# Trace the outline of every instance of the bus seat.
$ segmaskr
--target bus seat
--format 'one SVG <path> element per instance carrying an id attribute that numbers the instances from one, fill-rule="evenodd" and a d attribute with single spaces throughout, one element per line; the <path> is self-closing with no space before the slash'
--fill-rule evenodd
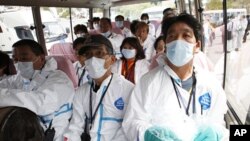
<path id="1" fill-rule="evenodd" d="M 155 27 L 156 31 L 161 23 L 161 21 L 153 20 L 151 20 L 150 23 L 152 23 Z"/>
<path id="2" fill-rule="evenodd" d="M 93 29 L 92 29 L 88 31 L 90 35 L 92 35 L 101 34 L 99 32 Z"/>
<path id="3" fill-rule="evenodd" d="M 77 61 L 77 59 L 75 55 L 75 50 L 74 52 L 72 43 L 57 43 L 53 45 L 52 46 L 49 50 L 49 54 L 55 56 L 64 56 L 64 57 L 69 59 L 72 63 L 73 62 Z"/>
<path id="4" fill-rule="evenodd" d="M 77 88 L 78 84 L 78 81 L 75 70 L 73 66 L 73 63 L 67 58 L 62 57 L 64 56 L 52 56 L 57 62 L 58 70 L 60 70 L 67 74 L 67 75 L 71 80 L 75 88 Z"/>
<path id="5" fill-rule="evenodd" d="M 116 33 L 117 34 L 122 34 L 121 30 L 119 28 L 115 27 L 116 28 L 112 28 L 112 32 Z"/>
<path id="6" fill-rule="evenodd" d="M 130 28 L 130 23 L 131 25 L 130 21 L 124 21 L 124 26 L 128 28 L 129 30 Z"/>

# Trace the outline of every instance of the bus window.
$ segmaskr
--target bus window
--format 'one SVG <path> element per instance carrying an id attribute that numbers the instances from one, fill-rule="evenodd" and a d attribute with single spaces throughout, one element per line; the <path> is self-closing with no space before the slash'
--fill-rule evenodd
<path id="1" fill-rule="evenodd" d="M 120 15 L 122 15 L 126 18 L 124 19 L 130 21 L 135 20 L 139 20 L 142 13 L 148 13 L 149 17 L 149 20 L 154 20 L 161 21 L 163 15 L 162 13 L 164 9 L 169 7 L 174 8 L 175 6 L 174 2 L 165 0 L 165 1 L 154 2 L 142 3 L 138 4 L 126 5 L 121 6 L 111 7 L 111 20 L 113 21 L 115 20 L 115 16 Z M 163 5 L 167 5 L 168 6 L 163 6 Z"/>
<path id="2" fill-rule="evenodd" d="M 46 7 L 41 7 L 40 10 L 42 22 L 44 26 L 44 30 L 43 28 L 44 33 L 44 37 L 46 42 L 46 47 L 48 51 L 54 43 L 55 44 L 61 42 L 68 42 L 68 41 L 72 42 L 72 38 L 71 37 L 66 31 L 66 29 L 70 29 L 69 10 L 69 8 L 64 8 Z"/>
<path id="3" fill-rule="evenodd" d="M 31 39 L 36 40 L 36 36 L 35 31 L 30 28 L 33 24 L 34 23 L 31 8 L 31 7 L 10 6 L 2 6 L 0 14 L 0 25 L 2 33 L 1 31 L 0 34 L 0 50 L 7 52 L 11 52 L 12 50 L 12 44 L 21 39 Z"/>
<path id="4" fill-rule="evenodd" d="M 76 26 L 78 24 L 82 24 L 86 26 L 87 26 L 87 23 L 89 19 L 89 9 L 85 8 L 72 8 L 71 10 L 72 12 L 72 16 L 71 14 L 72 18 L 72 25 L 73 29 L 75 25 Z M 76 37 L 73 32 L 73 36 L 75 40 L 76 38 Z"/>

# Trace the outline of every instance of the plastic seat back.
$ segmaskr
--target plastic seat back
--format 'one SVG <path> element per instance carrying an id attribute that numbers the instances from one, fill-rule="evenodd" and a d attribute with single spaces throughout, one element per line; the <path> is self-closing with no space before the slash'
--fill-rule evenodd
<path id="1" fill-rule="evenodd" d="M 73 64 L 69 59 L 65 58 L 62 56 L 52 56 L 57 62 L 58 70 L 60 70 L 67 74 L 67 75 L 71 80 L 75 88 L 77 87 L 78 81 L 76 74 L 76 72 L 73 66 Z"/>
<path id="2" fill-rule="evenodd" d="M 75 55 L 75 51 L 74 51 L 72 43 L 57 43 L 53 45 L 52 46 L 49 50 L 49 54 L 55 56 L 62 56 L 69 59 L 72 63 L 73 62 L 77 61 L 77 59 Z"/>

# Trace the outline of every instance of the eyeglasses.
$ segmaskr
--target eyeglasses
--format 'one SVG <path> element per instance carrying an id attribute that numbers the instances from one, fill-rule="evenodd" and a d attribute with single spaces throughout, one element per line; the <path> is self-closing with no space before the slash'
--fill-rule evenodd
<path id="1" fill-rule="evenodd" d="M 111 55 L 109 53 L 101 51 L 89 51 L 91 52 L 87 52 L 82 55 L 84 57 L 87 59 L 89 59 L 93 57 L 102 58 L 103 58 L 107 55 Z"/>

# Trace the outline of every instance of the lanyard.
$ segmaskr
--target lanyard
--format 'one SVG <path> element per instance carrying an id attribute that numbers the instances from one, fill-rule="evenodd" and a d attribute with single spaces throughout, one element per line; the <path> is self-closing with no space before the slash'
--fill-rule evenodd
<path id="1" fill-rule="evenodd" d="M 90 130 L 92 125 L 98 110 L 98 109 L 100 106 L 107 91 L 109 87 L 113 77 L 113 74 L 111 74 L 111 78 L 107 86 L 108 87 L 104 87 L 104 91 L 103 92 L 100 100 L 95 110 L 94 114 L 91 112 L 93 112 L 92 105 L 93 107 L 92 102 L 92 95 L 93 83 L 94 85 L 93 81 L 90 88 L 90 97 L 89 102 L 90 106 L 89 104 L 90 112 Z"/>
<path id="2" fill-rule="evenodd" d="M 86 68 L 84 68 L 78 80 L 78 88 L 80 85 L 86 70 L 84 69 Z M 77 74 L 79 69 L 78 67 Z"/>
<path id="3" fill-rule="evenodd" d="M 193 76 L 193 81 L 191 90 L 188 102 L 188 104 L 185 110 L 187 116 L 188 115 L 189 117 L 189 109 L 191 102 L 192 96 L 193 98 L 193 113 L 196 113 L 195 104 L 196 106 L 195 100 L 196 84 L 196 79 L 195 74 L 193 71 L 192 78 Z M 176 85 L 172 77 L 171 76 L 171 80 L 175 91 L 179 106 L 181 107 L 179 108 L 183 108 L 181 106 L 180 99 L 181 95 L 177 87 L 176 86 Z M 184 102 L 183 104 L 184 108 L 185 108 Z"/>

